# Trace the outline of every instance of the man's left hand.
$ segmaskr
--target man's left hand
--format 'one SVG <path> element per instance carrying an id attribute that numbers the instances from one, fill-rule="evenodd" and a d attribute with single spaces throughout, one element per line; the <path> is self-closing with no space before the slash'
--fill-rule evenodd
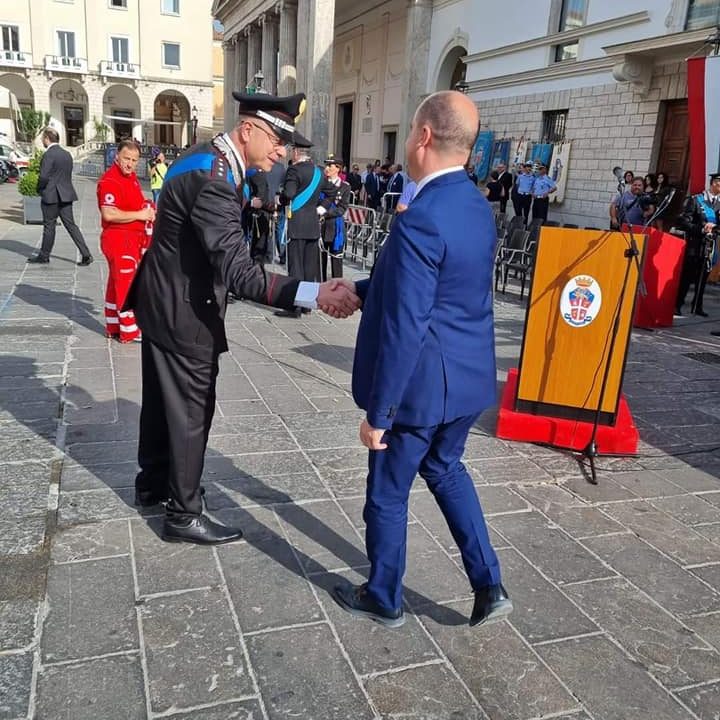
<path id="1" fill-rule="evenodd" d="M 360 440 L 364 446 L 371 450 L 383 450 L 387 448 L 387 444 L 382 442 L 383 437 L 386 432 L 386 429 L 378 429 L 374 428 L 368 423 L 367 419 L 362 421 L 360 428 Z"/>

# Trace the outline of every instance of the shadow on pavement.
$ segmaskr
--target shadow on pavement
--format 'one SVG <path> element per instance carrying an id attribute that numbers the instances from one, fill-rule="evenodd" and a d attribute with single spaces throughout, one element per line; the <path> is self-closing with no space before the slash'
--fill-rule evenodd
<path id="1" fill-rule="evenodd" d="M 221 476 L 234 478 L 238 491 L 250 501 L 259 505 L 270 505 L 281 519 L 337 557 L 342 565 L 356 569 L 362 574 L 368 560 L 362 551 L 302 506 L 295 503 L 289 495 L 270 486 L 236 467 L 232 460 L 221 454 L 213 453 L 214 466 Z M 325 592 L 332 581 L 344 582 L 342 575 L 335 576 L 319 563 L 288 542 L 282 535 L 257 520 L 249 510 L 239 505 L 216 484 L 208 494 L 209 511 L 221 517 L 231 515 L 233 523 L 243 528 L 252 527 L 253 532 L 246 532 L 245 541 L 291 572 L 309 581 Z M 139 414 L 138 404 L 124 399 L 96 401 L 90 393 L 77 386 L 67 386 L 64 412 L 71 408 L 90 408 L 102 417 L 106 409 L 116 421 L 90 424 L 90 428 L 115 425 L 128 427 Z M 35 360 L 29 357 L 0 355 L 0 377 L 4 376 L 6 368 L 13 368 L 15 375 L 28 379 L 23 388 L 23 394 L 46 413 L 49 404 L 59 405 L 58 393 L 48 387 L 37 377 Z M 132 506 L 134 476 L 118 479 L 118 463 L 97 464 L 72 457 L 71 466 L 76 463 L 115 492 L 125 505 Z M 456 612 L 436 604 L 416 591 L 407 590 L 406 598 L 412 607 L 420 609 L 415 613 L 440 619 L 446 624 L 464 624 L 468 620 Z M 38 419 L 30 413 L 20 411 L 24 404 L 2 400 L 0 409 L 12 414 L 19 423 L 34 431 Z M 156 534 L 160 532 L 162 510 L 159 505 L 153 513 L 139 514 Z M 85 441 L 97 441 L 91 431 Z M 73 429 L 83 426 L 79 423 L 68 426 Z M 60 484 L 62 509 L 62 474 Z M 303 572 L 303 568 L 311 568 L 310 573 Z M 127 433 L 118 435 L 125 439 Z M 126 462 L 122 469 L 128 470 Z"/>

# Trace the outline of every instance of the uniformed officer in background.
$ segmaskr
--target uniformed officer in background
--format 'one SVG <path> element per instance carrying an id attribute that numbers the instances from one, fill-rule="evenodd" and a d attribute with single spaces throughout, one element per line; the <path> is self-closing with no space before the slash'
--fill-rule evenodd
<path id="1" fill-rule="evenodd" d="M 328 280 L 328 259 L 330 259 L 331 273 L 332 278 L 343 278 L 343 257 L 345 245 L 345 233 L 344 216 L 350 203 L 352 190 L 349 183 L 341 179 L 339 174 L 343 164 L 342 159 L 330 155 L 325 161 L 325 172 L 326 182 L 317 211 L 321 218 L 321 268 L 323 281 Z"/>
<path id="2" fill-rule="evenodd" d="M 522 216 L 527 224 L 529 218 L 532 201 L 532 194 L 535 181 L 535 177 L 532 173 L 532 163 L 523 163 L 520 167 L 520 171 L 516 177 L 513 189 L 512 199 L 515 213 L 516 216 Z"/>
<path id="3" fill-rule="evenodd" d="M 532 191 L 533 202 L 532 207 L 532 217 L 533 221 L 539 219 L 544 223 L 547 219 L 549 204 L 549 195 L 557 191 L 557 185 L 555 181 L 547 175 L 547 167 L 542 163 L 538 165 L 538 173 L 533 184 Z"/>
<path id="4" fill-rule="evenodd" d="M 250 253 L 254 263 L 264 264 L 268 254 L 269 244 L 270 219 L 275 209 L 275 197 L 270 195 L 268 179 L 268 173 L 259 170 L 248 177 L 249 200 L 244 211 L 247 217 L 247 225 L 250 244 Z"/>
<path id="5" fill-rule="evenodd" d="M 160 197 L 152 245 L 144 257 L 125 306 L 134 309 L 142 334 L 142 399 L 138 460 L 141 470 L 136 479 L 136 502 L 144 507 L 168 500 L 162 536 L 166 541 L 216 544 L 240 539 L 242 531 L 215 522 L 203 513 L 200 484 L 206 447 L 215 406 L 215 392 L 219 354 L 228 350 L 224 324 L 227 291 L 264 304 L 285 308 L 321 306 L 334 316 L 345 317 L 357 308 L 360 301 L 346 288 L 335 283 L 319 285 L 265 272 L 262 266 L 252 262 L 243 235 L 241 214 L 245 168 L 254 167 L 267 171 L 286 155 L 285 142 L 308 142 L 295 134 L 295 118 L 300 114 L 305 95 L 278 97 L 262 94 L 249 95 L 233 92 L 233 96 L 239 103 L 239 117 L 233 131 L 215 137 L 211 142 L 194 145 L 173 163 L 166 177 Z"/>

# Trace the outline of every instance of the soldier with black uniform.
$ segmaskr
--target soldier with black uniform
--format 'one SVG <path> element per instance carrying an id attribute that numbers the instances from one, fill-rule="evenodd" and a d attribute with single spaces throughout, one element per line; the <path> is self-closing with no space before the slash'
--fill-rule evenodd
<path id="1" fill-rule="evenodd" d="M 345 246 L 345 235 L 344 216 L 350 203 L 352 190 L 350 184 L 342 180 L 339 175 L 342 165 L 342 160 L 331 155 L 325 161 L 325 172 L 326 182 L 317 211 L 321 218 L 321 229 L 322 233 L 321 248 L 321 260 L 322 280 L 326 281 L 328 277 L 328 257 L 330 260 L 332 278 L 343 278 L 343 257 Z"/>
<path id="2" fill-rule="evenodd" d="M 717 240 L 717 231 L 720 209 L 720 173 L 712 173 L 708 188 L 704 193 L 689 196 L 685 203 L 683 212 L 677 224 L 685 232 L 686 246 L 676 305 L 676 315 L 682 315 L 682 308 L 691 284 L 695 286 L 690 312 L 703 317 L 708 317 L 703 308 L 703 298 L 708 275 L 713 261 L 712 257 Z"/>
<path id="3" fill-rule="evenodd" d="M 243 236 L 241 215 L 245 169 L 251 167 L 267 170 L 286 155 L 285 142 L 307 142 L 295 136 L 294 125 L 305 96 L 277 97 L 263 94 L 249 95 L 233 92 L 233 96 L 239 103 L 239 118 L 233 131 L 215 137 L 211 142 L 194 145 L 176 160 L 166 175 L 155 222 L 153 242 L 144 257 L 129 293 L 125 309 L 133 309 L 142 333 L 142 399 L 138 460 L 141 470 L 136 479 L 136 503 L 145 507 L 167 501 L 162 537 L 167 541 L 214 544 L 240 539 L 242 532 L 211 520 L 203 511 L 200 484 L 207 442 L 215 406 L 215 392 L 219 355 L 228 349 L 224 323 L 228 290 L 258 302 L 290 310 L 297 306 L 327 308 L 333 316 L 347 316 L 360 302 L 346 289 L 334 283 L 319 285 L 265 272 L 262 266 L 252 262 Z"/>
<path id="4" fill-rule="evenodd" d="M 270 218 L 275 209 L 275 197 L 270 195 L 268 180 L 268 174 L 261 170 L 259 170 L 248 177 L 247 181 L 249 193 L 249 201 L 245 208 L 247 229 L 250 242 L 250 254 L 254 262 L 264 264 L 268 255 L 272 250 L 269 245 Z"/>
<path id="5" fill-rule="evenodd" d="M 324 176 L 322 170 L 314 164 L 307 151 L 313 144 L 299 136 L 293 142 L 292 163 L 287 170 L 279 203 L 286 208 L 288 245 L 286 250 L 289 276 L 298 280 L 316 282 L 320 279 L 320 225 L 317 210 L 319 198 L 324 185 Z M 300 318 L 301 312 L 310 312 L 307 308 L 297 308 L 293 310 L 278 310 L 275 315 Z"/>

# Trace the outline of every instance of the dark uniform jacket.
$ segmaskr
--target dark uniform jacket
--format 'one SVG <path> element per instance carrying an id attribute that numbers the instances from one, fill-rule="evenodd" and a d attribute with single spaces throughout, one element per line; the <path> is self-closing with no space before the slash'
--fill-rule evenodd
<path id="1" fill-rule="evenodd" d="M 324 248 L 332 251 L 332 247 L 336 236 L 336 219 L 343 217 L 350 203 L 351 189 L 349 183 L 342 181 L 339 186 L 335 186 L 333 183 L 327 182 L 323 193 L 325 197 L 319 204 L 326 209 L 326 213 L 323 217 L 322 230 L 322 237 Z"/>
<path id="2" fill-rule="evenodd" d="M 293 210 L 291 216 L 288 220 L 288 239 L 319 239 L 320 235 L 319 218 L 317 214 L 318 201 L 325 184 L 325 179 L 321 172 L 320 182 L 310 198 L 299 210 Z M 281 204 L 287 206 L 311 184 L 315 167 L 314 163 L 308 160 L 291 165 L 288 169 L 285 178 L 283 192 L 281 196 Z"/>
<path id="3" fill-rule="evenodd" d="M 58 145 L 52 145 L 46 150 L 41 159 L 38 183 L 38 189 L 41 194 L 41 201 L 46 204 L 67 203 L 77 201 L 78 197 L 72 183 L 73 159 L 69 152 Z"/>
<path id="4" fill-rule="evenodd" d="M 265 304 L 292 310 L 298 285 L 298 280 L 266 272 L 251 260 L 242 232 L 242 178 L 234 178 L 224 155 L 209 142 L 195 146 L 174 162 L 165 179 L 155 222 L 152 243 L 144 257 L 130 290 L 125 308 L 133 310 L 144 337 L 167 350 L 200 360 L 211 361 L 228 349 L 224 323 L 227 292 Z"/>
<path id="5" fill-rule="evenodd" d="M 695 195 L 691 195 L 686 199 L 682 215 L 679 217 L 678 226 L 685 231 L 686 245 L 686 256 L 695 256 L 699 257 L 703 255 L 705 236 L 703 232 L 703 227 L 708 221 L 706 217 L 704 209 L 702 208 Z M 716 200 L 714 204 L 708 203 L 716 213 L 716 219 L 720 221 L 720 200 Z"/>

